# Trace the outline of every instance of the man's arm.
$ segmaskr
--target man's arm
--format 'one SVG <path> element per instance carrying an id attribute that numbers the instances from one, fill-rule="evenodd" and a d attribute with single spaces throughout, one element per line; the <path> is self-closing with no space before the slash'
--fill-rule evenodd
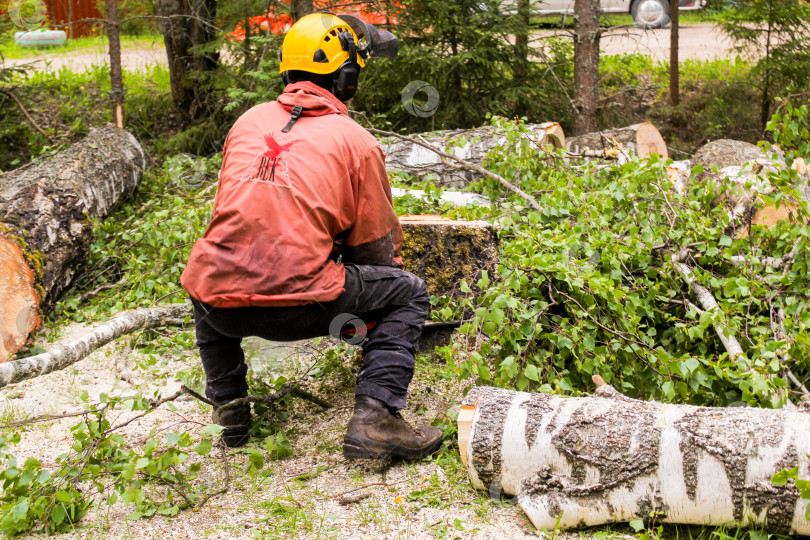
<path id="1" fill-rule="evenodd" d="M 384 155 L 379 147 L 375 146 L 362 157 L 357 171 L 356 214 L 352 228 L 343 247 L 343 260 L 348 263 L 357 264 L 402 267 L 400 252 L 402 244 L 402 230 L 393 208 L 391 192 L 388 176 L 385 166 Z"/>

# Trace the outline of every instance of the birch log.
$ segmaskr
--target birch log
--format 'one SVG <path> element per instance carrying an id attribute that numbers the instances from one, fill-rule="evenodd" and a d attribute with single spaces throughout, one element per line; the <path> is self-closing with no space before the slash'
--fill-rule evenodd
<path id="1" fill-rule="evenodd" d="M 575 137 L 569 138 L 565 147 L 574 154 L 582 154 L 594 157 L 598 157 L 606 151 L 610 151 L 615 146 L 614 141 L 620 143 L 623 149 L 636 154 L 642 159 L 656 154 L 665 159 L 669 156 L 666 144 L 658 129 L 649 122 L 645 122 L 626 127 L 601 131 Z"/>
<path id="2" fill-rule="evenodd" d="M 118 338 L 139 330 L 165 326 L 182 324 L 187 317 L 192 317 L 191 303 L 182 303 L 148 309 L 143 308 L 120 314 L 111 320 L 89 331 L 81 337 L 70 342 L 59 345 L 52 350 L 45 353 L 0 364 L 0 388 L 15 383 L 62 369 L 81 360 L 99 348 Z"/>
<path id="3" fill-rule="evenodd" d="M 396 141 L 381 145 L 386 155 L 386 168 L 390 171 L 398 171 L 413 175 L 421 179 L 431 175 L 435 184 L 444 187 L 464 187 L 483 177 L 473 171 L 457 169 L 446 163 L 434 152 L 407 141 Z M 441 131 L 423 135 L 425 141 L 476 165 L 481 165 L 487 154 L 493 149 L 506 141 L 506 137 L 490 125 L 470 130 Z M 541 147 L 565 148 L 565 137 L 560 124 L 549 122 L 541 124 L 530 124 L 526 126 L 533 135 L 527 135 L 540 151 Z M 450 146 L 451 141 L 465 141 L 459 146 Z"/>
<path id="4" fill-rule="evenodd" d="M 461 454 L 474 486 L 495 495 L 516 495 L 519 505 L 538 529 L 575 528 L 650 518 L 650 512 L 656 512 L 658 522 L 704 525 L 765 526 L 768 531 L 810 535 L 810 523 L 806 520 L 807 500 L 803 500 L 792 481 L 780 488 L 771 482 L 773 473 L 798 466 L 800 479 L 810 477 L 810 412 L 749 408 L 712 408 L 641 401 L 625 397 L 606 384 L 589 397 L 570 398 L 483 387 L 474 388 L 465 399 L 459 418 L 459 437 Z"/>
<path id="5" fill-rule="evenodd" d="M 0 175 L 0 360 L 4 360 L 19 349 L 39 323 L 39 316 L 71 282 L 77 267 L 87 257 L 93 224 L 91 220 L 105 217 L 138 187 L 146 161 L 146 155 L 137 140 L 125 131 L 111 126 L 92 130 L 85 139 L 47 160 Z"/>

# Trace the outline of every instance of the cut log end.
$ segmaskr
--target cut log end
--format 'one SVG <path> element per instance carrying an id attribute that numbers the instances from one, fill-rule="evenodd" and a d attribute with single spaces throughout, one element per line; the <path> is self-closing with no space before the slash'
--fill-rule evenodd
<path id="1" fill-rule="evenodd" d="M 423 216 L 404 216 L 400 218 L 404 238 L 402 253 L 405 270 L 413 273 L 424 280 L 431 295 L 458 298 L 465 294 L 459 288 L 463 279 L 473 288 L 484 271 L 492 271 L 498 263 L 498 244 L 497 233 L 492 224 L 484 221 L 455 221 L 437 216 L 425 215 Z"/>
<path id="2" fill-rule="evenodd" d="M 563 129 L 562 128 L 559 123 L 553 122 L 545 122 L 538 127 L 543 129 L 543 136 L 540 142 L 540 146 L 550 146 L 556 149 L 561 149 L 566 147 L 566 141 Z"/>
<path id="3" fill-rule="evenodd" d="M 458 430 L 459 450 L 462 461 L 466 468 L 468 465 L 468 448 L 470 431 L 472 426 L 473 419 L 477 408 L 477 402 L 473 405 L 463 405 L 460 410 L 457 420 Z"/>
<path id="4" fill-rule="evenodd" d="M 783 221 L 795 220 L 797 215 L 798 206 L 794 203 L 783 203 L 777 207 L 773 205 L 767 205 L 757 210 L 751 222 L 751 226 L 756 225 L 770 227 L 776 226 L 778 222 Z M 738 234 L 738 238 L 746 238 L 749 234 L 749 227 L 744 227 Z"/>
<path id="5" fill-rule="evenodd" d="M 567 148 L 574 153 L 586 155 L 589 153 L 599 155 L 607 151 L 609 156 L 618 142 L 625 151 L 634 153 L 640 158 L 647 158 L 653 155 L 658 155 L 665 159 L 669 157 L 668 151 L 665 141 L 656 127 L 648 121 L 635 125 L 587 134 L 567 139 Z"/>
<path id="6" fill-rule="evenodd" d="M 664 140 L 658 129 L 654 125 L 649 122 L 645 122 L 637 125 L 636 136 L 637 153 L 640 158 L 650 157 L 655 154 L 660 156 L 665 159 L 669 157 L 668 149 Z"/>
<path id="7" fill-rule="evenodd" d="M 0 361 L 4 361 L 19 350 L 25 343 L 29 334 L 39 326 L 40 319 L 37 307 L 41 301 L 35 286 L 35 278 L 34 274 L 26 262 L 22 250 L 11 240 L 0 234 L 0 290 L 4 291 L 3 300 L 0 304 Z"/>

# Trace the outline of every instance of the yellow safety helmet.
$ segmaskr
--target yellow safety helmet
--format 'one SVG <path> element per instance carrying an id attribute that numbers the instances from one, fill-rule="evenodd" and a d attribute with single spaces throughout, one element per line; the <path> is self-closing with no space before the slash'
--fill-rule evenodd
<path id="1" fill-rule="evenodd" d="M 355 53 L 359 47 L 358 36 L 348 23 L 335 15 L 327 13 L 312 13 L 298 20 L 287 33 L 282 44 L 282 55 L 279 72 L 283 73 L 290 70 L 297 70 L 322 75 L 330 74 L 336 72 L 343 64 L 351 59 L 357 63 L 361 68 L 365 66 L 362 56 Z M 352 37 L 356 48 L 352 51 L 343 45 L 339 36 L 342 32 L 348 32 Z"/>

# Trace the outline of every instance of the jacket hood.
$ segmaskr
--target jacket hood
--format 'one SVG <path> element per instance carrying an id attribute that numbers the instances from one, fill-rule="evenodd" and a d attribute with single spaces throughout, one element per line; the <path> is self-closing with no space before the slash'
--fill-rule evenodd
<path id="1" fill-rule="evenodd" d="M 287 111 L 291 111 L 295 106 L 301 106 L 304 110 L 301 116 L 321 116 L 333 114 L 348 115 L 347 107 L 335 97 L 332 93 L 321 87 L 309 81 L 303 81 L 288 85 L 281 96 L 277 100 Z"/>

